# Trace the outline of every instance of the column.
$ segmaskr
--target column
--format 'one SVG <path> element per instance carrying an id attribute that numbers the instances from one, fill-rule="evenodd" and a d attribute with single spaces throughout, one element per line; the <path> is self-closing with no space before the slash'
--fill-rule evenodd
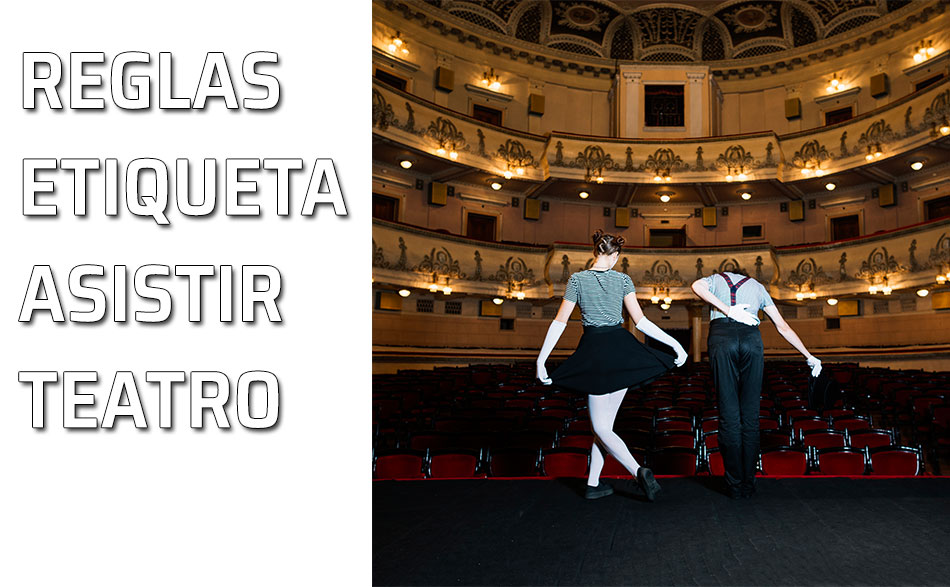
<path id="1" fill-rule="evenodd" d="M 691 333 L 691 349 L 693 362 L 701 362 L 702 352 L 702 325 L 703 311 L 705 304 L 701 303 L 692 302 L 687 304 Z"/>

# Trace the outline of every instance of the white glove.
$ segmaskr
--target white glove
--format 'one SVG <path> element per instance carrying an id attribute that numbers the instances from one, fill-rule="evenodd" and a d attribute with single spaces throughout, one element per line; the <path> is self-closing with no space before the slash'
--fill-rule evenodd
<path id="1" fill-rule="evenodd" d="M 812 369 L 811 374 L 813 377 L 817 377 L 821 374 L 822 366 L 821 361 L 815 357 L 811 355 L 806 355 L 806 361 L 807 365 Z"/>
<path id="2" fill-rule="evenodd" d="M 677 367 L 682 366 L 685 362 L 688 356 L 681 344 L 649 320 L 644 316 L 636 323 L 636 328 L 648 336 L 671 347 L 677 355 L 675 362 Z"/>
<path id="3" fill-rule="evenodd" d="M 749 304 L 738 304 L 729 308 L 728 317 L 741 323 L 752 326 L 757 326 L 760 322 L 757 317 L 747 311 Z"/>
<path id="4" fill-rule="evenodd" d="M 545 361 L 553 350 L 566 327 L 566 323 L 555 320 L 550 325 L 538 357 L 536 363 L 536 374 L 538 379 L 545 385 L 549 385 L 553 382 L 548 376 L 545 366 Z"/>

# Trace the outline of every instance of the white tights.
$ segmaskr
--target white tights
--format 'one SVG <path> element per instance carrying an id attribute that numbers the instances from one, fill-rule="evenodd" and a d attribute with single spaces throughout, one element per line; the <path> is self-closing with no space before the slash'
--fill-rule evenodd
<path id="1" fill-rule="evenodd" d="M 591 451 L 591 459 L 588 486 L 596 487 L 599 483 L 599 478 L 604 465 L 604 457 L 601 447 L 619 462 L 635 477 L 640 466 L 629 451 L 625 443 L 613 430 L 613 425 L 627 389 L 626 388 L 603 395 L 588 395 L 590 417 L 595 438 Z"/>

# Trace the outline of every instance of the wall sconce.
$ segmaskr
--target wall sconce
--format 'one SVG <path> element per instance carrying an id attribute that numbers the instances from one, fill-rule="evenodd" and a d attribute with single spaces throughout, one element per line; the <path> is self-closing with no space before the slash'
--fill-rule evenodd
<path id="1" fill-rule="evenodd" d="M 933 126 L 931 134 L 932 137 L 936 137 L 938 132 L 941 135 L 945 136 L 950 135 L 950 122 L 945 115 L 941 121 L 939 125 L 937 123 L 933 123 Z"/>
<path id="2" fill-rule="evenodd" d="M 876 143 L 872 145 L 869 144 L 867 148 L 867 152 L 865 157 L 866 161 L 872 161 L 877 158 L 880 158 L 883 154 L 882 149 L 880 143 Z"/>
<path id="3" fill-rule="evenodd" d="M 915 46 L 913 58 L 916 63 L 921 63 L 936 54 L 936 50 L 932 44 L 932 40 L 926 40 Z"/>
<path id="4" fill-rule="evenodd" d="M 654 182 L 671 182 L 672 178 L 668 171 L 662 171 L 664 172 L 659 172 L 653 177 Z"/>
<path id="5" fill-rule="evenodd" d="M 388 47 L 389 52 L 396 55 L 408 56 L 409 52 L 406 41 L 401 38 L 401 34 L 397 31 L 395 36 L 391 38 Z"/>
<path id="6" fill-rule="evenodd" d="M 828 93 L 834 93 L 845 89 L 844 84 L 837 78 L 837 74 L 835 73 L 830 81 L 828 86 L 826 89 Z"/>
<path id="7" fill-rule="evenodd" d="M 482 85 L 493 91 L 499 91 L 501 87 L 500 81 L 498 76 L 494 72 L 492 67 L 489 72 L 484 72 L 483 77 L 481 81 Z"/>

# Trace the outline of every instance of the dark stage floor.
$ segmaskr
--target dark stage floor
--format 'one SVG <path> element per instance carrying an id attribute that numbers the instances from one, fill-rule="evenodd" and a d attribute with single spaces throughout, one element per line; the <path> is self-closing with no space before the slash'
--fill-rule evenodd
<path id="1" fill-rule="evenodd" d="M 718 491 L 717 478 L 660 478 L 664 490 L 655 503 L 648 503 L 629 481 L 611 480 L 618 493 L 599 500 L 586 502 L 580 495 L 584 480 L 486 480 L 373 482 L 373 584 L 379 585 L 950 585 L 950 478 L 880 479 L 760 479 L 758 494 L 749 500 L 732 501 Z"/>

